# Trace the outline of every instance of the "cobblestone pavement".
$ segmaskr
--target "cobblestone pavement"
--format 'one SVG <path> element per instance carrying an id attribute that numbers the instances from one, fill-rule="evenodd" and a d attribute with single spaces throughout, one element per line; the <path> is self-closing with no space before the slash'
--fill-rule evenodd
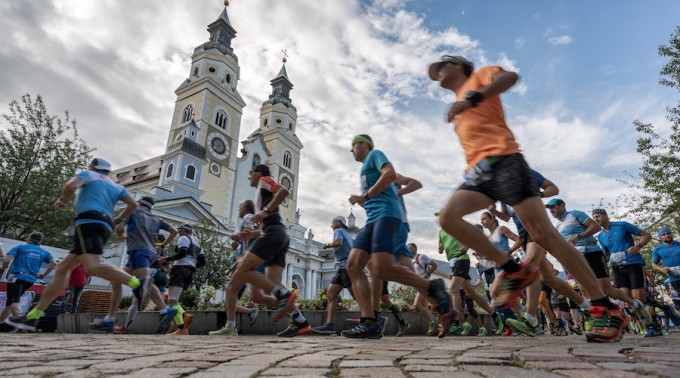
<path id="1" fill-rule="evenodd" d="M 669 336 L 647 339 L 628 335 L 620 342 L 612 344 L 589 344 L 580 336 L 556 337 L 449 337 L 442 339 L 420 336 L 397 338 L 391 335 L 379 340 L 351 340 L 341 337 L 302 336 L 290 339 L 256 336 L 225 337 L 221 336 L 189 336 L 179 337 L 140 335 L 4 334 L 0 359 L 0 375 L 7 377 L 157 377 L 272 377 L 276 376 L 299 377 L 361 377 L 382 378 L 413 377 L 417 378 L 525 376 L 532 377 L 619 377 L 652 376 L 677 377 L 680 366 L 680 332 Z"/>

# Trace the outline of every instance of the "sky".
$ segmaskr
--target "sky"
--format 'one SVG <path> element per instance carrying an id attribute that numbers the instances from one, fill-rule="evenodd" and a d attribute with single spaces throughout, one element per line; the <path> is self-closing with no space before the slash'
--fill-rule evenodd
<path id="1" fill-rule="evenodd" d="M 462 181 L 465 163 L 459 139 L 443 118 L 454 97 L 426 77 L 427 66 L 444 54 L 466 55 L 478 67 L 495 64 L 519 74 L 522 80 L 502 96 L 508 122 L 531 166 L 558 185 L 568 208 L 588 211 L 600 203 L 616 205 L 609 213 L 625 213 L 625 204 L 616 201 L 629 190 L 620 180 L 637 171 L 642 161 L 636 153 L 634 119 L 651 122 L 666 132 L 665 108 L 677 104 L 677 93 L 658 84 L 658 72 L 666 61 L 658 56 L 658 46 L 667 43 L 680 18 L 680 8 L 675 0 L 660 0 L 653 3 L 629 0 L 596 2 L 583 0 L 525 1 L 381 0 L 370 1 L 232 0 L 227 13 L 238 34 L 232 43 L 242 71 L 237 88 L 247 103 L 241 122 L 241 141 L 257 127 L 260 106 L 272 91 L 269 82 L 279 72 L 283 49 L 289 56 L 286 68 L 294 87 L 290 95 L 298 112 L 297 134 L 304 145 L 301 157 L 298 201 L 303 225 L 314 230 L 315 239 L 327 243 L 332 237 L 329 221 L 336 215 L 356 214 L 359 226 L 366 220 L 362 209 L 348 204 L 348 195 L 359 192 L 359 165 L 349 151 L 352 136 L 363 132 L 372 135 L 377 148 L 383 151 L 401 174 L 420 180 L 424 188 L 405 197 L 412 230 L 410 238 L 422 252 L 436 257 L 438 222 L 433 215 Z M 62 115 L 66 109 L 78 122 L 80 135 L 116 168 L 163 154 L 175 101 L 174 91 L 189 75 L 192 49 L 208 40 L 207 25 L 217 19 L 224 7 L 221 0 L 147 0 L 113 1 L 39 0 L 0 2 L 0 35 L 5 36 L 0 48 L 0 113 L 7 113 L 8 103 L 26 93 L 42 95 L 49 112 Z M 478 212 L 465 219 L 478 222 Z M 0 129 L 7 129 L 6 121 L 0 119 Z"/>

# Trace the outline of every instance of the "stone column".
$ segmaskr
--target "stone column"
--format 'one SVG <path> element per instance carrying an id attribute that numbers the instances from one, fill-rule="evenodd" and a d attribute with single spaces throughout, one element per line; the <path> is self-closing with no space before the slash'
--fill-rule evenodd
<path id="1" fill-rule="evenodd" d="M 307 269 L 306 271 L 305 278 L 305 289 L 304 298 L 307 299 L 311 299 L 311 293 L 313 284 L 312 283 L 312 273 L 311 269 Z"/>
<path id="2" fill-rule="evenodd" d="M 284 286 L 288 286 L 292 287 L 293 279 L 293 268 L 292 264 L 288 263 L 290 264 L 286 264 L 286 285 Z"/>
<path id="3" fill-rule="evenodd" d="M 312 273 L 312 285 L 311 294 L 313 299 L 316 296 L 319 285 L 317 281 L 318 279 L 318 272 L 315 270 L 313 270 Z"/>
<path id="4" fill-rule="evenodd" d="M 282 282 L 281 283 L 284 287 L 288 285 L 288 272 L 287 274 L 288 268 L 288 264 L 286 264 L 283 269 L 281 278 Z"/>

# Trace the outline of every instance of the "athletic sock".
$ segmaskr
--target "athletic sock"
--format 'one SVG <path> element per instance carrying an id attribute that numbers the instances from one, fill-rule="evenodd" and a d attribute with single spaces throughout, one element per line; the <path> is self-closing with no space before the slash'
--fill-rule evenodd
<path id="1" fill-rule="evenodd" d="M 537 326 L 537 321 L 536 317 L 529 314 L 530 313 L 525 313 L 523 317 L 524 317 L 525 320 L 533 327 Z"/>
<path id="2" fill-rule="evenodd" d="M 174 318 L 175 323 L 179 329 L 183 328 L 184 324 L 183 315 L 185 311 L 184 310 L 179 303 L 172 304 L 172 308 L 174 308 L 178 311 Z"/>
<path id="3" fill-rule="evenodd" d="M 598 306 L 605 307 L 609 309 L 617 309 L 616 305 L 610 301 L 609 297 L 605 296 L 601 298 L 596 300 L 592 300 L 591 303 L 594 306 Z"/>
<path id="4" fill-rule="evenodd" d="M 129 329 L 135 318 L 138 311 L 138 305 L 136 304 L 132 304 L 129 309 L 126 319 L 125 325 L 125 329 Z"/>
<path id="5" fill-rule="evenodd" d="M 285 295 L 288 291 L 285 287 L 281 285 L 276 285 L 272 291 L 274 295 L 278 298 L 279 298 Z"/>
<path id="6" fill-rule="evenodd" d="M 44 311 L 42 311 L 36 308 L 34 308 L 28 312 L 26 316 L 27 321 L 28 320 L 32 320 L 41 318 L 44 314 Z"/>
<path id="7" fill-rule="evenodd" d="M 132 276 L 126 285 L 132 289 L 135 289 L 139 287 L 141 283 L 139 279 L 137 277 L 133 276 Z"/>
<path id="8" fill-rule="evenodd" d="M 395 317 L 399 323 L 400 325 L 404 325 L 406 323 L 401 314 L 401 313 L 395 305 L 392 305 L 391 309 L 390 307 L 389 309 Z"/>
<path id="9" fill-rule="evenodd" d="M 229 329 L 236 329 L 236 321 L 227 321 L 225 326 Z"/>
<path id="10" fill-rule="evenodd" d="M 509 260 L 500 266 L 500 267 L 506 274 L 510 274 L 518 272 L 520 270 L 520 266 L 513 260 L 515 259 L 510 258 Z"/>
<path id="11" fill-rule="evenodd" d="M 586 310 L 590 310 L 590 309 L 592 306 L 591 302 L 587 299 L 584 299 L 582 303 L 579 305 L 582 309 Z"/>
<path id="12" fill-rule="evenodd" d="M 306 319 L 299 310 L 296 305 L 296 308 L 291 312 L 291 316 L 296 323 L 298 324 L 302 324 L 306 322 Z"/>

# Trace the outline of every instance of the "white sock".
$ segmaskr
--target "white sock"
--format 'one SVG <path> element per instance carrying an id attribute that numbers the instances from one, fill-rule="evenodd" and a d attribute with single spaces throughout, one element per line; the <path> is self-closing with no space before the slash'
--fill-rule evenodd
<path id="1" fill-rule="evenodd" d="M 226 327 L 230 329 L 236 329 L 236 321 L 227 321 L 226 323 Z"/>
<path id="2" fill-rule="evenodd" d="M 132 304 L 129 309 L 126 320 L 125 327 L 127 329 L 129 329 L 135 318 L 138 311 L 138 305 L 136 304 Z"/>
<path id="3" fill-rule="evenodd" d="M 296 305 L 294 310 L 291 313 L 291 315 L 294 321 L 299 324 L 306 322 L 306 319 L 299 310 Z"/>
<path id="4" fill-rule="evenodd" d="M 587 299 L 584 298 L 583 302 L 580 305 L 581 308 L 585 310 L 590 310 L 592 306 L 591 302 Z"/>
<path id="5" fill-rule="evenodd" d="M 537 321 L 536 317 L 529 314 L 530 313 L 525 313 L 523 317 L 528 321 L 530 325 L 534 327 L 537 325 Z"/>

